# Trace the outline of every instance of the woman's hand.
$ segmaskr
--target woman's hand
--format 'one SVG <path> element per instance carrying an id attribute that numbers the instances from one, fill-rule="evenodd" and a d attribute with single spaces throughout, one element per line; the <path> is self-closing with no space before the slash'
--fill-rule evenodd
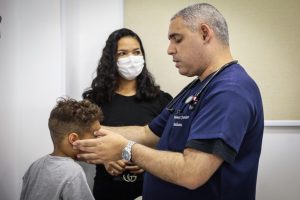
<path id="1" fill-rule="evenodd" d="M 117 176 L 121 174 L 125 171 L 126 164 L 123 160 L 120 160 L 116 161 L 111 161 L 107 163 L 104 164 L 106 170 L 109 174 L 113 176 Z"/>
<path id="2" fill-rule="evenodd" d="M 131 171 L 130 172 L 130 173 L 137 174 L 143 173 L 144 171 L 143 169 L 133 163 L 129 162 L 127 162 L 127 164 L 125 168 L 125 170 Z"/>
<path id="3" fill-rule="evenodd" d="M 144 170 L 138 166 L 130 162 L 128 162 L 124 160 L 120 160 L 116 161 L 112 161 L 104 164 L 105 167 L 107 172 L 111 175 L 113 176 L 117 176 L 121 174 L 126 170 L 130 172 L 131 173 L 135 174 L 139 174 L 144 172 Z"/>

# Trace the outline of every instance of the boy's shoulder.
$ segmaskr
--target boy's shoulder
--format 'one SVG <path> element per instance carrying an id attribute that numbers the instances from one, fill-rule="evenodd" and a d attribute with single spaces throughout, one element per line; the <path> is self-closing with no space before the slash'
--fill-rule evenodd
<path id="1" fill-rule="evenodd" d="M 69 157 L 54 156 L 50 155 L 46 155 L 42 157 L 33 162 L 29 168 L 28 167 L 27 173 L 30 173 L 30 171 L 36 171 L 34 172 L 41 171 L 51 171 L 52 173 L 57 172 L 60 174 L 64 174 L 66 176 L 73 176 L 77 174 L 78 173 L 82 173 L 83 171 L 82 167 L 71 158 Z"/>
<path id="2" fill-rule="evenodd" d="M 61 194 L 64 196 L 71 197 L 67 199 L 92 199 L 92 195 L 89 189 L 85 174 L 81 166 L 72 159 L 67 157 L 62 157 L 56 156 L 46 155 L 34 161 L 25 174 L 23 178 L 23 184 L 22 195 L 27 196 L 29 195 L 30 198 L 21 198 L 24 199 L 48 199 L 49 196 L 53 197 L 53 199 L 59 199 Z M 86 195 L 91 198 L 83 198 L 72 198 L 82 194 Z M 79 194 L 73 191 L 81 191 Z M 47 191 L 44 189 L 47 188 Z"/>
<path id="3" fill-rule="evenodd" d="M 70 165 L 72 166 L 73 164 L 74 166 L 78 165 L 72 158 L 68 157 L 57 156 L 53 156 L 49 154 L 48 154 L 44 156 L 39 158 L 32 163 L 32 165 L 39 165 L 39 164 L 43 165 L 47 164 L 52 165 L 57 165 L 59 166 L 63 164 Z"/>

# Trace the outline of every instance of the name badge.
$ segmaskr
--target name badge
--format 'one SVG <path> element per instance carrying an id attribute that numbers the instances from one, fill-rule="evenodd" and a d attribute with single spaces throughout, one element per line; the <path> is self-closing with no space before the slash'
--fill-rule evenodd
<path id="1" fill-rule="evenodd" d="M 176 127 L 182 127 L 184 122 L 190 118 L 190 116 L 188 115 L 174 115 L 174 121 L 173 126 Z"/>

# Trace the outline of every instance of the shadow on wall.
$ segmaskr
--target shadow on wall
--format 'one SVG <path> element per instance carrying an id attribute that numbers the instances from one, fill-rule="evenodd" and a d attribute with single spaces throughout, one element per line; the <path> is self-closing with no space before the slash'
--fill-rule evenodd
<path id="1" fill-rule="evenodd" d="M 1 25 L 2 17 L 2 16 L 0 16 L 0 23 Z M 1 28 L 0 30 L 0 39 L 1 37 Z"/>

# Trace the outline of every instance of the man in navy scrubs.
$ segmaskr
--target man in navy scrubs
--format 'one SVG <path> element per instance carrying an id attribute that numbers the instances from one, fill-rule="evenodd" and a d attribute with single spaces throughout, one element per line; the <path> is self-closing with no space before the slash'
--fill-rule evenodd
<path id="1" fill-rule="evenodd" d="M 168 37 L 170 42 L 167 53 L 172 56 L 179 73 L 187 77 L 197 76 L 196 80 L 182 91 L 169 105 L 166 109 L 148 125 L 144 127 L 109 127 L 101 128 L 96 134 L 100 137 L 96 139 L 76 141 L 73 148 L 78 148 L 86 152 L 79 156 L 91 163 L 107 163 L 121 158 L 135 163 L 146 171 L 144 182 L 143 200 L 177 199 L 234 200 L 255 200 L 257 172 L 261 148 L 264 124 L 262 102 L 259 90 L 256 84 L 237 61 L 233 60 L 230 50 L 227 24 L 223 16 L 215 7 L 205 3 L 192 5 L 179 11 L 170 21 Z"/>

